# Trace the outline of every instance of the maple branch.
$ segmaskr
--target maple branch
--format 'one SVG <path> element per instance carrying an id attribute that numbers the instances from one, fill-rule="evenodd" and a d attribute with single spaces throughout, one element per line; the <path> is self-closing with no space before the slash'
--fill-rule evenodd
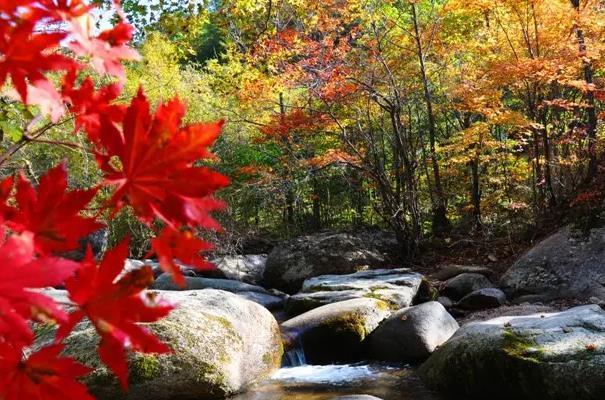
<path id="1" fill-rule="evenodd" d="M 12 156 L 18 151 L 26 145 L 31 142 L 38 141 L 38 138 L 47 132 L 54 127 L 57 127 L 62 125 L 69 121 L 73 120 L 73 117 L 68 118 L 58 123 L 49 123 L 40 128 L 36 131 L 30 134 L 27 133 L 31 126 L 40 120 L 40 115 L 31 121 L 26 130 L 23 134 L 22 138 L 11 146 L 5 153 L 0 156 L 0 167 L 4 165 L 8 160 Z"/>
<path id="2" fill-rule="evenodd" d="M 85 147 L 79 144 L 65 141 L 54 140 L 44 139 L 39 139 L 35 137 L 28 135 L 24 135 L 24 140 L 28 142 L 41 143 L 45 144 L 58 145 L 78 150 L 87 151 Z"/>

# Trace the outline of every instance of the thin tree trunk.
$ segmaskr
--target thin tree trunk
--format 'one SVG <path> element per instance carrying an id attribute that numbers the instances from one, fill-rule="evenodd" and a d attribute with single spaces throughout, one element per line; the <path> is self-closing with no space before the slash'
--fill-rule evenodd
<path id="1" fill-rule="evenodd" d="M 549 206 L 552 207 L 556 206 L 556 196 L 553 188 L 551 166 L 551 153 L 550 142 L 546 125 L 546 121 L 544 121 L 544 125 L 541 131 L 542 140 L 543 144 L 544 158 L 544 176 Z"/>
<path id="2" fill-rule="evenodd" d="M 416 43 L 424 94 L 427 110 L 429 134 L 429 149 L 433 172 L 435 199 L 433 207 L 433 233 L 439 236 L 448 233 L 451 227 L 450 223 L 447 217 L 447 208 L 441 180 L 435 145 L 436 137 L 436 125 L 429 83 L 425 66 L 423 49 L 420 34 L 417 13 L 415 3 L 411 3 L 412 19 L 414 29 L 414 36 Z"/>
<path id="3" fill-rule="evenodd" d="M 312 213 L 313 217 L 312 219 L 313 229 L 317 230 L 321 229 L 321 199 L 320 194 L 321 194 L 319 182 L 317 178 L 315 173 L 313 173 L 312 182 L 313 190 L 312 209 Z"/>
<path id="4" fill-rule="evenodd" d="M 479 160 L 475 158 L 470 161 L 471 177 L 471 197 L 473 208 L 473 221 L 476 229 L 480 231 L 482 227 L 481 204 L 481 192 L 480 185 L 479 164 Z"/>
<path id="5" fill-rule="evenodd" d="M 588 142 L 589 162 L 586 177 L 587 182 L 592 180 L 596 175 L 598 163 L 597 159 L 596 148 L 597 120 L 597 115 L 595 105 L 595 97 L 593 91 L 587 91 L 585 97 L 588 104 L 587 112 L 588 122 L 587 138 Z M 583 31 L 580 26 L 575 25 L 574 28 L 579 48 L 579 54 L 582 59 L 583 67 L 584 79 L 587 85 L 593 84 L 593 78 L 594 72 L 590 61 L 587 57 L 587 49 Z M 580 0 L 572 0 L 570 1 L 578 17 L 580 13 Z"/>
<path id="6" fill-rule="evenodd" d="M 291 170 L 288 165 L 287 178 L 285 184 L 285 203 L 285 213 L 284 217 L 286 224 L 290 227 L 294 225 L 294 199 L 295 199 L 291 176 Z M 280 113 L 280 117 L 284 120 L 286 112 L 286 109 L 283 95 L 280 91 L 279 95 Z M 289 143 L 286 144 L 290 153 L 290 148 Z"/>

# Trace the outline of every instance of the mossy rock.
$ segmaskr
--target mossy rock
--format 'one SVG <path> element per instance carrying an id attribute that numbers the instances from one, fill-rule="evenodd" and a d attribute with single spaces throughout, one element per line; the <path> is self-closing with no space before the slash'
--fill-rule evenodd
<path id="1" fill-rule="evenodd" d="M 389 316 L 391 312 L 387 303 L 373 298 L 360 298 L 334 303 L 317 308 L 287 321 L 282 324 L 282 330 L 290 346 L 302 346 L 308 363 L 323 364 L 338 362 L 357 361 L 364 357 L 365 339 L 379 324 L 383 320 Z"/>
<path id="2" fill-rule="evenodd" d="M 298 315 L 324 305 L 360 298 L 371 298 L 380 300 L 388 304 L 389 308 L 396 310 L 409 306 L 414 302 L 422 302 L 430 300 L 438 294 L 421 275 L 405 268 L 397 269 L 380 269 L 364 271 L 343 275 L 322 275 L 305 280 L 301 291 L 287 299 L 285 310 L 289 316 Z"/>
<path id="3" fill-rule="evenodd" d="M 95 370 L 83 379 L 97 399 L 138 399 L 155 400 L 194 399 L 199 400 L 224 398 L 241 391 L 251 384 L 267 377 L 280 366 L 283 349 L 279 327 L 273 316 L 263 307 L 233 294 L 217 290 L 208 289 L 197 291 L 171 292 L 159 292 L 162 297 L 177 304 L 177 308 L 167 317 L 155 323 L 145 325 L 173 350 L 173 354 L 162 355 L 148 354 L 130 354 L 128 360 L 130 372 L 129 379 L 129 392 L 123 393 L 116 379 L 98 359 L 96 348 L 99 338 L 96 332 L 89 323 L 80 324 L 66 340 L 66 353 Z M 51 341 L 53 334 L 48 328 L 38 328 L 38 346 Z"/>
<path id="4" fill-rule="evenodd" d="M 421 377 L 430 386 L 465 399 L 568 400 L 601 400 L 605 391 L 605 312 L 597 304 L 573 308 L 564 312 L 517 317 L 503 317 L 463 326 L 452 338 L 435 352 L 420 368 Z"/>

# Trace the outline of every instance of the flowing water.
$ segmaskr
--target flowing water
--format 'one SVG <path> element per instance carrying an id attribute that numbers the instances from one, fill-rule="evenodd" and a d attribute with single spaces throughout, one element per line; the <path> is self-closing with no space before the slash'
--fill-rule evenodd
<path id="1" fill-rule="evenodd" d="M 413 369 L 405 366 L 367 363 L 341 365 L 302 365 L 282 368 L 278 371 L 267 381 L 249 389 L 249 391 L 233 398 L 233 400 L 329 400 L 337 396 L 353 394 L 364 394 L 373 395 L 386 400 L 443 400 L 442 398 L 425 388 L 416 375 Z"/>

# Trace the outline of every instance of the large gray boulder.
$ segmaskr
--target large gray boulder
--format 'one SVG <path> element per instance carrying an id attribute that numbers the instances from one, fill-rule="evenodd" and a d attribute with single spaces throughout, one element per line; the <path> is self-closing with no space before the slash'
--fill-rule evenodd
<path id="1" fill-rule="evenodd" d="M 264 279 L 265 285 L 292 294 L 300 289 L 304 280 L 312 277 L 329 274 L 347 274 L 383 266 L 389 261 L 388 251 L 396 250 L 396 241 L 388 235 L 371 235 L 367 233 L 354 234 L 344 233 L 322 233 L 314 235 L 303 236 L 277 246 L 269 253 L 264 273 Z"/>
<path id="2" fill-rule="evenodd" d="M 428 302 L 397 311 L 382 323 L 370 336 L 368 340 L 369 348 L 368 353 L 370 357 L 381 361 L 412 362 L 424 361 L 439 346 L 446 342 L 459 328 L 458 323 L 439 302 Z"/>
<path id="3" fill-rule="evenodd" d="M 213 259 L 211 261 L 222 274 L 228 279 L 236 280 L 256 285 L 261 285 L 267 258 L 267 255 L 261 254 L 263 255 L 228 255 Z"/>
<path id="4" fill-rule="evenodd" d="M 156 292 L 162 297 L 178 305 L 169 316 L 157 322 L 146 325 L 149 329 L 172 348 L 175 353 L 166 355 L 151 355 L 131 354 L 128 361 L 130 372 L 128 393 L 123 393 L 114 377 L 99 361 L 96 350 L 98 335 L 90 323 L 81 323 L 65 341 L 66 353 L 95 370 L 83 379 L 96 398 L 101 400 L 132 399 L 160 400 L 179 399 L 221 399 L 245 389 L 248 385 L 266 378 L 281 365 L 282 345 L 278 324 L 269 311 L 259 305 L 228 292 L 208 289 L 209 290 L 177 292 Z M 54 336 L 51 329 L 38 329 L 38 344 L 49 343 Z"/>
<path id="5" fill-rule="evenodd" d="M 447 342 L 436 351 L 431 356 L 420 368 L 421 377 L 431 386 L 454 396 L 470 399 L 566 400 L 602 400 L 605 389 L 605 311 L 595 304 L 570 309 L 566 311 L 515 317 L 511 316 L 492 319 L 487 321 L 470 323 L 464 326 Z"/>
<path id="6" fill-rule="evenodd" d="M 493 287 L 493 285 L 484 275 L 476 273 L 463 273 L 450 279 L 446 282 L 442 292 L 444 295 L 454 300 L 459 300 L 468 294 L 476 290 Z"/>
<path id="7" fill-rule="evenodd" d="M 372 331 L 378 327 L 379 323 L 391 314 L 389 306 L 381 300 L 370 298 L 359 298 L 331 304 L 320 307 L 286 321 L 282 325 L 282 331 L 288 348 L 302 346 L 307 362 L 313 364 L 328 364 L 336 362 L 358 360 L 362 357 L 364 341 Z"/>
<path id="8" fill-rule="evenodd" d="M 587 299 L 594 296 L 605 301 L 605 227 L 591 230 L 589 236 L 584 236 L 573 231 L 571 227 L 565 227 L 539 243 L 517 260 L 501 279 L 501 285 L 510 297 L 514 298 L 530 295 L 538 296 L 545 300 L 556 298 L 574 298 Z"/>
<path id="9" fill-rule="evenodd" d="M 286 310 L 289 315 L 296 315 L 324 305 L 356 298 L 375 298 L 386 302 L 393 309 L 399 309 L 411 305 L 423 282 L 423 276 L 408 269 L 402 268 L 400 269 L 382 269 L 365 271 L 344 275 L 324 275 L 305 280 L 302 287 L 301 292 L 289 297 L 286 303 Z"/>

